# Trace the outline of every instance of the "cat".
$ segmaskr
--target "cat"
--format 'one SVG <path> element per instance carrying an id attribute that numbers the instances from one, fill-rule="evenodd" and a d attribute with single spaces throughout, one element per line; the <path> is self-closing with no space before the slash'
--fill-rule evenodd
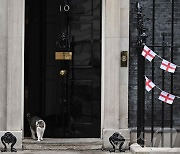
<path id="1" fill-rule="evenodd" d="M 46 126 L 45 122 L 40 118 L 36 116 L 31 117 L 29 113 L 27 113 L 27 119 L 29 123 L 31 132 L 31 135 L 33 139 L 37 139 L 36 138 L 35 134 L 37 134 L 37 136 L 38 140 L 36 141 L 43 141 L 43 137 Z"/>

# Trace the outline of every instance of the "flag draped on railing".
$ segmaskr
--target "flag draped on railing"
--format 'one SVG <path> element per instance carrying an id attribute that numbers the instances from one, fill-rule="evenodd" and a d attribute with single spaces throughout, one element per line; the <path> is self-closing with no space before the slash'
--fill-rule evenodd
<path id="1" fill-rule="evenodd" d="M 142 55 L 151 62 L 154 58 L 156 55 L 156 53 L 155 53 L 145 45 L 142 52 Z"/>
<path id="2" fill-rule="evenodd" d="M 176 96 L 164 91 L 156 85 L 155 86 L 155 82 L 154 84 L 149 78 L 146 77 L 148 76 L 145 76 L 145 87 L 148 92 L 150 91 L 155 87 L 161 91 L 161 93 L 158 99 L 169 104 L 172 104 L 175 98 L 180 98 L 179 96 Z"/>
<path id="3" fill-rule="evenodd" d="M 152 90 L 153 87 L 154 89 L 155 85 L 155 84 L 145 76 L 146 84 L 145 82 L 146 86 L 146 89 L 148 92 Z"/>
<path id="4" fill-rule="evenodd" d="M 175 96 L 164 91 L 162 91 L 158 99 L 165 102 L 169 104 L 172 104 L 175 98 Z"/>
<path id="5" fill-rule="evenodd" d="M 142 56 L 143 56 L 148 60 L 151 62 L 156 56 L 161 59 L 162 59 L 162 64 L 161 62 L 160 68 L 168 72 L 173 73 L 174 73 L 177 67 L 180 67 L 180 66 L 174 64 L 164 59 L 158 55 L 148 47 L 147 47 L 145 44 L 142 52 Z"/>
<path id="6" fill-rule="evenodd" d="M 174 73 L 176 68 L 176 65 L 172 63 L 168 62 L 168 61 L 163 59 L 162 63 L 161 64 L 160 68 L 168 72 Z"/>
<path id="7" fill-rule="evenodd" d="M 145 44 L 142 52 L 142 56 L 143 56 L 148 60 L 151 62 L 156 56 L 162 60 L 160 67 L 161 69 L 171 73 L 174 73 L 175 72 L 177 67 L 180 67 L 180 66 L 174 64 L 164 59 L 157 54 L 148 47 Z M 179 96 L 176 96 L 171 94 L 164 91 L 153 83 L 152 81 L 145 76 L 145 87 L 148 92 L 152 90 L 155 86 L 156 87 L 161 91 L 161 93 L 158 99 L 169 104 L 172 104 L 175 98 L 180 98 Z"/>

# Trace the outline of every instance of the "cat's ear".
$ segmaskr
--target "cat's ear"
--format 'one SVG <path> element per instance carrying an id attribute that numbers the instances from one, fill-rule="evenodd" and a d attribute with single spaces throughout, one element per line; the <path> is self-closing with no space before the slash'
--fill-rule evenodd
<path id="1" fill-rule="evenodd" d="M 36 126 L 38 126 L 38 121 L 36 121 Z"/>

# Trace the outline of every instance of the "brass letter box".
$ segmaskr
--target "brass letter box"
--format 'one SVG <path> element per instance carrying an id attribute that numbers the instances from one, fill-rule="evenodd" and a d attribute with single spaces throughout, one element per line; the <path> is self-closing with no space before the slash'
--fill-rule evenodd
<path id="1" fill-rule="evenodd" d="M 72 52 L 55 52 L 55 60 L 72 60 Z"/>

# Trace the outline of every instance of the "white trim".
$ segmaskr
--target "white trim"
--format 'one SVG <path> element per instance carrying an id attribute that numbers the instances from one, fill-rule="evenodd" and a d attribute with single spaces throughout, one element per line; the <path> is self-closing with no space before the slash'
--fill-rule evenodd
<path id="1" fill-rule="evenodd" d="M 101 50 L 102 48 L 101 53 L 101 140 L 103 137 L 104 121 L 104 104 L 105 106 L 104 102 L 105 86 L 104 87 L 105 81 L 105 19 L 106 15 L 105 12 L 106 0 L 102 0 L 102 28 L 101 26 L 102 30 L 102 34 L 101 38 L 102 36 Z"/>

